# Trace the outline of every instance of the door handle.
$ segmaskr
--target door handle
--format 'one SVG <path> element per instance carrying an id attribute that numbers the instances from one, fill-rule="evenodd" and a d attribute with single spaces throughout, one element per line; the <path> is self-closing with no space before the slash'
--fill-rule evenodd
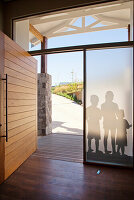
<path id="1" fill-rule="evenodd" d="M 6 78 L 2 78 L 1 80 L 6 81 L 6 136 L 0 136 L 1 137 L 5 137 L 6 138 L 6 142 L 8 142 L 8 76 L 6 73 Z M 1 127 L 3 125 L 1 124 L 0 124 Z"/>

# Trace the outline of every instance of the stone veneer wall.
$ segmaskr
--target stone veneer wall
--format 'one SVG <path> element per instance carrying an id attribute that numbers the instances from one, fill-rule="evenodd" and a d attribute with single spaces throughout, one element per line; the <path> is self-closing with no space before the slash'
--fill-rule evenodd
<path id="1" fill-rule="evenodd" d="M 45 73 L 42 73 L 38 74 L 38 135 L 42 135 L 41 136 L 50 134 L 51 132 L 52 134 L 52 103 L 51 92 L 51 88 L 52 80 L 50 75 Z"/>

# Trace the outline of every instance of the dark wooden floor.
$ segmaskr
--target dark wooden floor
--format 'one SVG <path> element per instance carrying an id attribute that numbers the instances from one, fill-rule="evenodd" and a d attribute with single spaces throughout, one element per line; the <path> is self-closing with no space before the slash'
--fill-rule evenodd
<path id="1" fill-rule="evenodd" d="M 52 159 L 68 161 L 77 162 L 82 162 L 83 160 L 83 136 L 76 135 L 58 134 L 51 134 L 47 136 L 42 136 L 38 137 L 38 148 L 34 156 Z"/>
<path id="2" fill-rule="evenodd" d="M 39 146 L 38 150 L 23 163 L 4 183 L 0 185 L 0 200 L 134 200 L 134 170 L 128 169 L 123 169 L 108 167 L 104 167 L 89 165 L 88 166 L 76 162 L 81 161 L 82 157 L 82 148 L 79 146 L 82 144 L 82 140 L 78 136 L 56 135 L 52 135 L 52 137 L 46 137 L 46 142 L 43 137 L 39 139 Z M 100 169 L 101 173 L 97 176 L 97 170 Z M 77 161 L 75 162 L 66 162 L 68 161 Z"/>
<path id="3" fill-rule="evenodd" d="M 112 168 L 108 167 L 85 166 L 81 163 L 68 162 L 56 160 L 46 159 L 42 157 L 38 157 L 33 155 L 13 174 L 4 183 L 0 185 L 0 200 L 134 200 L 134 171 L 125 169 Z M 101 168 L 101 173 L 97 176 L 97 170 Z"/>

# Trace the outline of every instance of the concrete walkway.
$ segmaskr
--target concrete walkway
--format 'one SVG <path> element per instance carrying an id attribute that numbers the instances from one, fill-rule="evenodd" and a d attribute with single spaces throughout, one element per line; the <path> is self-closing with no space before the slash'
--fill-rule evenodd
<path id="1" fill-rule="evenodd" d="M 53 133 L 71 134 L 78 135 L 83 135 L 83 107 L 68 99 L 64 97 L 58 95 L 52 94 L 52 118 L 53 122 L 52 125 L 53 129 Z"/>

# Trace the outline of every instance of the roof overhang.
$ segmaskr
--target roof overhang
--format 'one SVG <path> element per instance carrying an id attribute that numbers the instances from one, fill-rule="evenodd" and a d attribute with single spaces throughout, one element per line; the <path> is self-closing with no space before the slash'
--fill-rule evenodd
<path id="1" fill-rule="evenodd" d="M 104 4 L 106 5 L 91 7 L 93 6 L 80 8 L 64 11 L 47 15 L 41 15 L 37 17 L 30 19 L 29 22 L 41 35 L 46 37 L 49 38 L 67 35 L 78 34 L 82 33 L 98 31 L 107 30 L 113 29 L 128 28 L 128 24 L 130 24 L 131 14 L 132 2 L 124 2 L 124 3 Z M 38 44 L 40 41 L 36 36 L 31 33 L 30 32 L 29 39 L 30 37 L 30 42 L 34 45 Z M 95 20 L 92 23 L 89 19 L 89 24 L 85 23 L 85 21 L 87 21 L 88 16 L 93 17 L 91 18 Z M 75 25 L 78 19 L 81 19 L 81 23 L 79 26 Z"/>

